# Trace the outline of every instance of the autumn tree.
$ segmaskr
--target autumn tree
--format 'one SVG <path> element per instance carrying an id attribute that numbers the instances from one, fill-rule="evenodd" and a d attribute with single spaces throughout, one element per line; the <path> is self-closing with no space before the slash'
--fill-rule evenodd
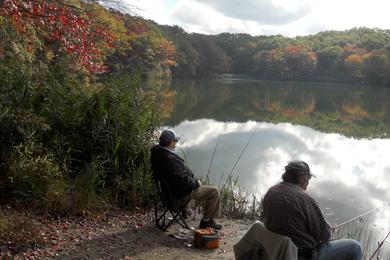
<path id="1" fill-rule="evenodd" d="M 183 77 L 195 77 L 196 75 L 197 66 L 199 65 L 199 53 L 194 47 L 191 42 L 190 37 L 183 29 L 178 26 L 163 26 L 162 28 L 166 36 L 170 38 L 173 42 L 176 48 L 175 58 L 176 64 L 172 68 L 172 72 L 173 76 L 178 78 Z"/>
<path id="2" fill-rule="evenodd" d="M 350 54 L 345 60 L 345 65 L 348 75 L 352 78 L 361 80 L 363 76 L 363 57 L 359 55 L 355 54 Z"/>
<path id="3" fill-rule="evenodd" d="M 125 14 L 118 14 L 119 20 L 123 25 L 124 29 L 125 30 L 118 34 L 118 47 L 108 56 L 108 65 L 112 72 L 117 74 L 132 73 L 139 71 L 144 75 L 153 70 L 164 71 L 176 66 L 175 56 L 176 52 L 176 48 L 172 41 L 162 35 L 156 24 L 150 21 L 145 21 L 139 17 L 135 17 Z"/>
<path id="4" fill-rule="evenodd" d="M 314 71 L 317 64 L 317 57 L 315 53 L 307 50 L 304 46 L 298 46 L 290 45 L 284 49 L 283 55 L 287 66 L 286 71 L 286 79 L 290 80 L 297 79 L 304 75 L 308 76 L 307 75 Z"/>
<path id="5" fill-rule="evenodd" d="M 52 52 L 64 52 L 73 57 L 76 65 L 79 65 L 87 71 L 94 73 L 101 73 L 107 71 L 103 63 L 104 59 L 103 48 L 112 48 L 116 37 L 111 33 L 107 31 L 94 21 L 94 13 L 87 13 L 76 10 L 72 6 L 57 4 L 57 2 L 20 0 L 4 0 L 0 8 L 0 15 L 10 20 L 17 32 L 22 33 L 27 38 L 32 34 L 36 34 L 40 36 L 44 39 L 43 45 Z M 32 43 L 26 46 L 28 52 L 33 52 L 34 45 Z M 82 3 L 78 2 L 81 9 Z"/>

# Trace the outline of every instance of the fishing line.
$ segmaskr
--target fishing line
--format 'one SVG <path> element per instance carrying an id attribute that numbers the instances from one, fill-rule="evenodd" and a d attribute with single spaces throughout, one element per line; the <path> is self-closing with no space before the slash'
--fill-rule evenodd
<path id="1" fill-rule="evenodd" d="M 207 183 L 209 180 L 209 176 L 212 164 L 216 153 L 217 147 L 219 143 L 221 134 L 219 134 L 218 137 L 216 144 L 214 148 L 213 154 L 210 162 L 206 177 L 205 181 L 206 180 Z"/>
<path id="2" fill-rule="evenodd" d="M 237 165 L 241 158 L 243 154 L 247 148 L 250 142 L 253 138 L 257 130 L 257 127 L 253 132 L 240 154 L 233 167 L 228 176 L 231 176 Z"/>

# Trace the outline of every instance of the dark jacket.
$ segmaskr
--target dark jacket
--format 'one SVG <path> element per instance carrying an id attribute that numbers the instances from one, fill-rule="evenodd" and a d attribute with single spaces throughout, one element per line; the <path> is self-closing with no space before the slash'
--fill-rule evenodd
<path id="1" fill-rule="evenodd" d="M 170 150 L 159 145 L 154 145 L 151 150 L 151 162 L 154 176 L 158 179 L 161 178 L 166 178 L 170 185 L 172 194 L 176 198 L 181 198 L 188 194 L 198 187 L 199 187 L 199 182 L 195 179 L 191 170 L 184 164 L 184 160 Z"/>

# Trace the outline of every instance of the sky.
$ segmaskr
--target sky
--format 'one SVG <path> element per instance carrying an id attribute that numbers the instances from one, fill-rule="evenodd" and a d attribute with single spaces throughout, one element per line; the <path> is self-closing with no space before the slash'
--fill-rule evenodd
<path id="1" fill-rule="evenodd" d="M 364 27 L 386 29 L 390 29 L 390 19 L 388 15 L 390 0 L 261 0 L 124 0 L 131 6 L 132 14 L 138 15 L 164 25 L 178 25 L 186 31 L 207 34 L 216 34 L 224 32 L 239 33 L 247 33 L 253 35 L 275 35 L 280 34 L 288 37 L 303 36 L 329 30 L 344 30 L 356 27 Z"/>

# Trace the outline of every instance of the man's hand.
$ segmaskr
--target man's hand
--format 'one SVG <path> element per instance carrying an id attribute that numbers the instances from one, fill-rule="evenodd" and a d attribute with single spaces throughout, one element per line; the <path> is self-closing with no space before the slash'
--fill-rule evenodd
<path id="1" fill-rule="evenodd" d="M 197 180 L 199 184 L 200 187 L 202 184 L 200 180 Z"/>
<path id="2" fill-rule="evenodd" d="M 337 232 L 338 227 L 335 225 L 331 225 L 331 234 L 333 234 L 336 230 Z"/>

